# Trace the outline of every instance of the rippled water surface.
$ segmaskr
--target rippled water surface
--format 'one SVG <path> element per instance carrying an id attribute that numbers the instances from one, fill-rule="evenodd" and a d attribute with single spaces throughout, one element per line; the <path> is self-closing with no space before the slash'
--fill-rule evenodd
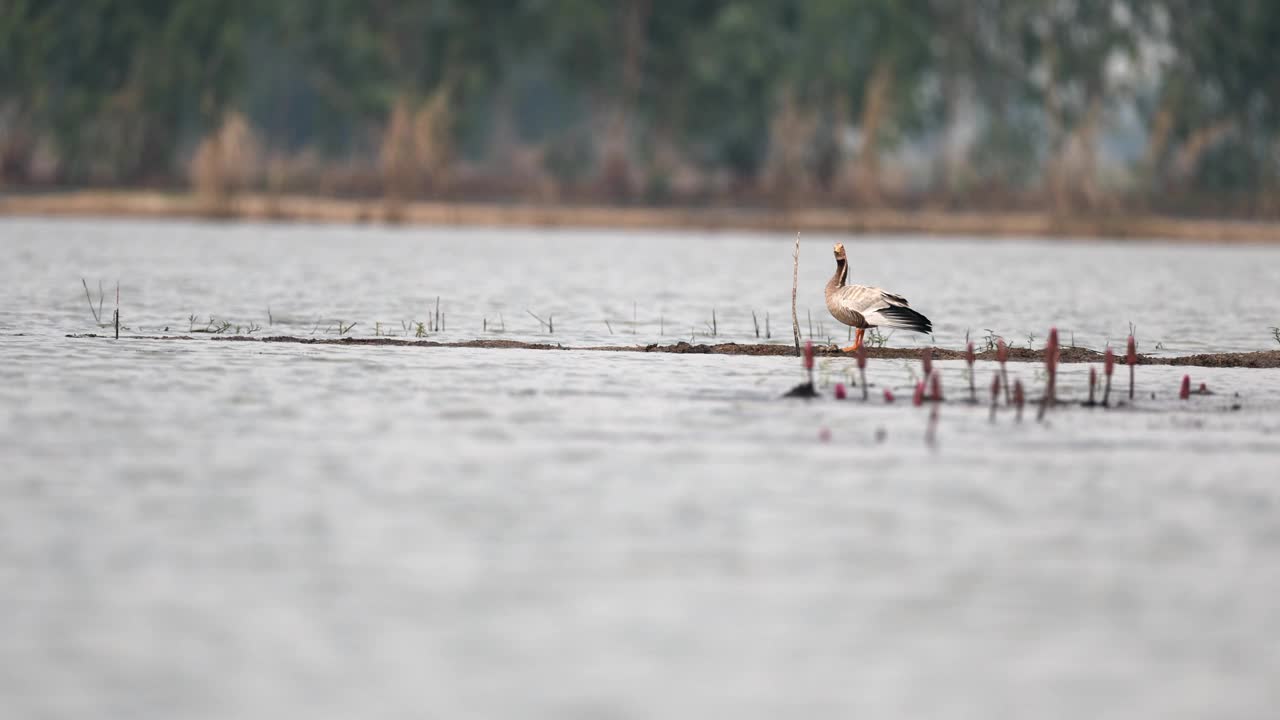
<path id="1" fill-rule="evenodd" d="M 871 362 L 872 403 L 776 399 L 802 377 L 796 359 L 551 351 L 355 347 L 64 337 L 95 330 L 79 280 L 104 281 L 108 317 L 118 277 L 126 335 L 185 333 L 221 320 L 273 334 L 334 336 L 340 320 L 356 335 L 396 332 L 433 315 L 438 295 L 446 329 L 431 339 L 507 338 L 587 345 L 704 340 L 714 307 L 718 340 L 756 341 L 751 311 L 779 342 L 789 331 L 791 238 L 758 235 L 370 228 L 5 220 L 0 226 L 0 630 L 0 717 L 571 717 L 1054 717 L 1271 718 L 1280 696 L 1280 372 L 1189 369 L 1216 394 L 1176 400 L 1182 368 L 1140 367 L 1137 403 L 1117 410 L 1054 409 L 1043 424 L 967 405 L 963 365 L 941 362 L 948 394 L 932 448 L 924 442 L 928 411 L 909 406 L 915 363 Z M 1280 299 L 1275 249 L 841 237 L 855 257 L 852 277 L 900 292 L 934 320 L 939 346 L 994 332 L 1039 346 L 1050 323 L 1094 348 L 1136 327 L 1144 350 L 1168 353 L 1266 349 Z M 833 237 L 804 238 L 800 323 L 842 341 L 821 304 Z M 848 360 L 819 363 L 821 385 L 857 377 Z M 1081 398 L 1088 368 L 1067 366 L 1062 394 Z M 1014 365 L 1014 375 L 1038 389 L 1037 367 Z M 555 321 L 551 336 L 525 310 Z M 927 342 L 897 333 L 893 346 Z"/>

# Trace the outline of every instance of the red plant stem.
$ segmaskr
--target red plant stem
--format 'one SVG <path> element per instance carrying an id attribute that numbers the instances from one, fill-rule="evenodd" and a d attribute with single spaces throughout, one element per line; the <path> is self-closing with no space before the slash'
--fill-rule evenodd
<path id="1" fill-rule="evenodd" d="M 1114 354 L 1110 346 L 1105 349 L 1104 360 L 1104 373 L 1106 378 L 1106 382 L 1102 404 L 1109 407 L 1109 398 L 1111 390 L 1112 377 L 1114 370 Z"/>
<path id="2" fill-rule="evenodd" d="M 936 445 L 936 436 L 939 413 L 939 406 L 935 403 L 930 412 L 926 433 L 926 443 L 931 447 Z"/>
<path id="3" fill-rule="evenodd" d="M 847 396 L 845 387 L 843 383 L 836 383 L 834 390 L 834 395 L 837 400 L 844 400 Z"/>
<path id="4" fill-rule="evenodd" d="M 1059 342 L 1058 330 L 1051 327 L 1045 351 L 1045 356 L 1044 360 L 1048 376 L 1046 388 L 1046 402 L 1050 404 L 1056 404 L 1056 376 Z"/>
<path id="5" fill-rule="evenodd" d="M 922 352 L 922 368 L 924 377 L 927 378 L 932 374 L 932 349 L 927 347 Z"/>
<path id="6" fill-rule="evenodd" d="M 924 390 L 925 384 L 923 380 L 917 383 L 913 395 L 912 402 L 913 406 L 918 406 L 922 405 L 924 398 Z"/>
<path id="7" fill-rule="evenodd" d="M 943 398 L 941 382 L 941 376 L 940 371 L 932 374 L 930 378 L 930 399 L 935 402 L 942 402 L 944 398 Z"/>
<path id="8" fill-rule="evenodd" d="M 813 378 L 814 356 L 812 342 L 811 340 L 806 342 L 804 348 L 804 366 L 807 372 L 809 383 L 812 388 L 813 382 Z"/>
<path id="9" fill-rule="evenodd" d="M 892 404 L 895 400 L 894 396 L 890 389 L 886 388 L 883 392 L 883 396 L 885 404 Z"/>
<path id="10" fill-rule="evenodd" d="M 991 386 L 990 421 L 994 423 L 996 415 L 1001 383 L 1000 375 L 998 373 L 993 375 Z"/>
<path id="11" fill-rule="evenodd" d="M 1002 337 L 997 344 L 997 357 L 1000 367 L 1001 378 L 1004 389 L 1006 404 L 1012 404 L 1010 393 L 1010 386 L 1008 381 L 1006 364 L 1008 355 L 1008 349 Z"/>
<path id="12" fill-rule="evenodd" d="M 1090 366 L 1089 385 L 1089 394 L 1088 405 L 1091 406 L 1095 405 L 1095 389 L 1097 381 L 1097 377 L 1096 368 Z"/>
<path id="13" fill-rule="evenodd" d="M 1179 396 L 1181 400 L 1188 400 L 1191 392 L 1190 387 L 1191 383 L 1189 375 L 1184 375 L 1181 385 Z"/>
<path id="14" fill-rule="evenodd" d="M 1127 363 L 1129 367 L 1130 382 L 1129 385 L 1129 396 L 1130 400 L 1134 400 L 1134 373 L 1137 362 L 1136 345 L 1134 337 L 1129 335 L 1127 345 Z"/>
<path id="15" fill-rule="evenodd" d="M 860 376 L 860 380 L 862 391 L 862 398 L 864 402 L 868 400 L 868 390 L 865 375 L 865 370 L 867 363 L 867 353 L 865 345 L 860 345 L 856 353 L 856 361 Z"/>

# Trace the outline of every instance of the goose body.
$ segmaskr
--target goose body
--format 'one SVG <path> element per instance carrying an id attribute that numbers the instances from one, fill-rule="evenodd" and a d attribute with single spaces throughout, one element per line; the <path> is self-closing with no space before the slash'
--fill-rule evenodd
<path id="1" fill-rule="evenodd" d="M 932 333 L 932 325 L 928 318 L 911 308 L 905 298 L 876 287 L 847 284 L 848 262 L 843 244 L 837 243 L 834 247 L 836 271 L 825 287 L 826 304 L 831 315 L 840 322 L 856 329 L 857 335 L 855 344 L 843 350 L 849 353 L 861 347 L 865 330 L 871 327 L 887 327 L 925 333 Z"/>

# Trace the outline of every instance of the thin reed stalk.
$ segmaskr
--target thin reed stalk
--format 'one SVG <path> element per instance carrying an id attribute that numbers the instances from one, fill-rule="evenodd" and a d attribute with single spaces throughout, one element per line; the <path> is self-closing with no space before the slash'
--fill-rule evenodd
<path id="1" fill-rule="evenodd" d="M 970 401 L 976 404 L 976 394 L 974 365 L 976 358 L 973 343 L 969 341 L 966 346 L 965 357 L 967 368 L 970 393 Z"/>
<path id="2" fill-rule="evenodd" d="M 798 231 L 795 238 L 793 257 L 793 275 L 792 302 L 791 306 L 793 323 L 793 331 L 794 339 L 797 355 L 801 354 L 800 343 L 800 332 L 797 314 L 798 263 L 800 246 L 800 234 Z"/>
<path id="3" fill-rule="evenodd" d="M 86 280 L 82 276 L 82 285 L 84 289 L 88 305 L 95 322 L 95 325 L 101 325 L 100 314 L 100 310 L 95 309 Z"/>

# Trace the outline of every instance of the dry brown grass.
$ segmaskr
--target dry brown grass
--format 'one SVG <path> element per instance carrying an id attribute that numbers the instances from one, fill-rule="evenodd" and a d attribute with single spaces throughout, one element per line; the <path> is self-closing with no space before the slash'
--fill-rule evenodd
<path id="1" fill-rule="evenodd" d="M 259 175 L 259 144 L 246 118 L 240 113 L 232 111 L 227 114 L 219 128 L 200 142 L 189 165 L 189 178 L 196 195 L 207 214 L 222 216 L 234 216 L 236 196 L 249 189 Z"/>
<path id="2" fill-rule="evenodd" d="M 451 172 L 454 159 L 450 134 L 453 119 L 446 90 L 438 90 L 416 108 L 409 98 L 401 97 L 393 109 L 383 136 L 379 157 L 388 220 L 398 221 L 403 219 L 403 207 L 410 198 L 425 196 L 437 196 L 447 192 L 452 181 Z"/>

